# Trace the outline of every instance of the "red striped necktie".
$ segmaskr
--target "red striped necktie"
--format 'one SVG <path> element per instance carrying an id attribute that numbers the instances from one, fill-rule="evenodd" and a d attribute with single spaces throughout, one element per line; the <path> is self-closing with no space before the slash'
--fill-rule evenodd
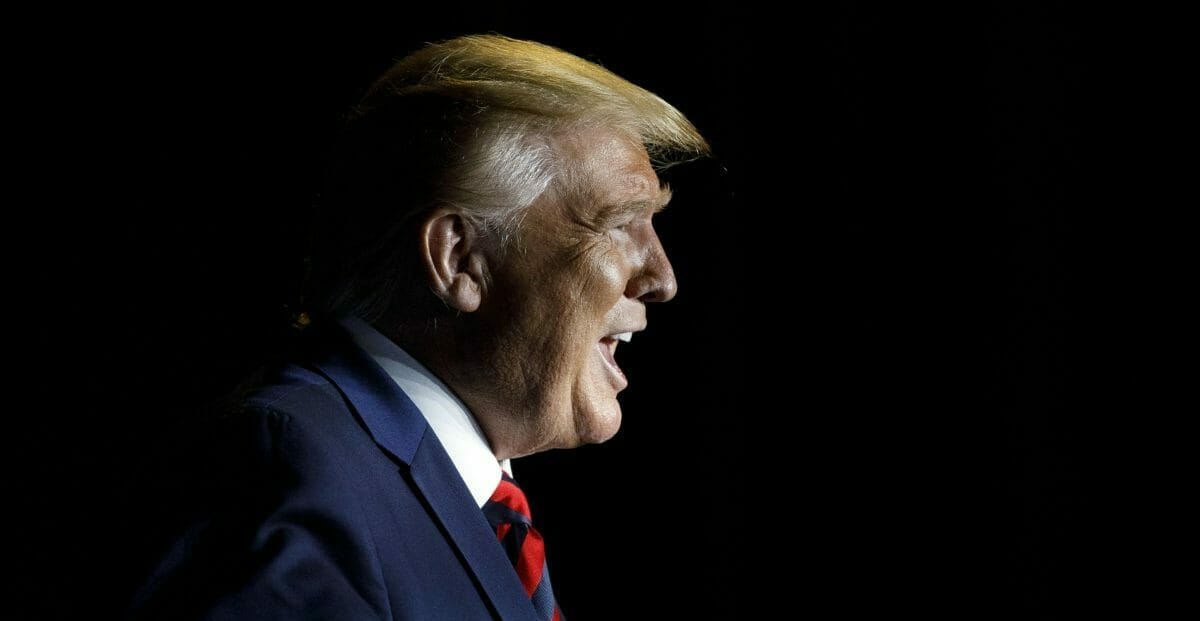
<path id="1" fill-rule="evenodd" d="M 497 532 L 498 538 L 514 567 L 539 618 L 548 621 L 563 621 L 563 617 L 554 597 L 546 564 L 542 535 L 532 526 L 530 509 L 524 493 L 506 473 L 502 473 L 502 478 L 494 493 L 482 509 L 490 524 Z"/>

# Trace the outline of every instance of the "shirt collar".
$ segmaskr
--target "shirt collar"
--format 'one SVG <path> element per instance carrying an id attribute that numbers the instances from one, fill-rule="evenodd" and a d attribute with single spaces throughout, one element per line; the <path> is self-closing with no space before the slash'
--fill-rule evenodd
<path id="1" fill-rule="evenodd" d="M 446 385 L 424 366 L 400 347 L 364 321 L 355 317 L 347 317 L 338 321 L 351 336 L 354 343 L 372 357 L 418 408 L 443 446 L 477 504 L 481 507 L 489 500 L 500 481 L 502 469 L 511 475 L 510 460 L 497 461 L 480 427 L 465 405 Z"/>

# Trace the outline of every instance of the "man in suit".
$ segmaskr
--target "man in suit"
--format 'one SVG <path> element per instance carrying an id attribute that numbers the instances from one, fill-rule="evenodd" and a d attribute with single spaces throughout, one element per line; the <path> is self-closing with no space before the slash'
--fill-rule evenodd
<path id="1" fill-rule="evenodd" d="M 622 417 L 617 395 L 629 383 L 613 357 L 616 347 L 647 327 L 646 304 L 671 300 L 677 284 L 651 219 L 671 198 L 654 168 L 707 154 L 708 146 L 689 121 L 665 101 L 592 63 L 545 45 L 495 36 L 468 36 L 428 46 L 399 61 L 377 81 L 351 115 L 324 193 L 312 282 L 318 303 L 295 359 L 264 376 L 200 443 L 201 484 L 189 488 L 178 531 L 133 602 L 133 616 L 141 618 L 561 619 L 540 539 L 510 468 L 510 459 L 550 449 L 602 442 L 615 435 Z"/>

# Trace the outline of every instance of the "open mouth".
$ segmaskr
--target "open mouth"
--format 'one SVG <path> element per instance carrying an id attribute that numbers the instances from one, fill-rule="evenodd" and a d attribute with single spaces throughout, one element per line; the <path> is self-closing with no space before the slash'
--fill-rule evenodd
<path id="1" fill-rule="evenodd" d="M 630 342 L 632 338 L 632 331 L 613 334 L 600 339 L 597 344 L 598 351 L 609 374 L 610 381 L 615 389 L 619 391 L 627 387 L 628 381 L 615 359 L 615 353 L 618 342 Z"/>

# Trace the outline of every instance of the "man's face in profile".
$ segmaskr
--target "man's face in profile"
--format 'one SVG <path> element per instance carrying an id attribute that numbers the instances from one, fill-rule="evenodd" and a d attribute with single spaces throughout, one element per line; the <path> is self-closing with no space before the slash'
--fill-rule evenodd
<path id="1" fill-rule="evenodd" d="M 673 272 L 650 219 L 669 199 L 669 191 L 662 188 L 642 146 L 610 130 L 588 129 L 559 138 L 555 146 L 575 168 L 567 185 L 575 191 L 548 190 L 529 208 L 513 248 L 493 274 L 492 293 L 498 300 L 484 320 L 498 385 L 496 394 L 512 396 L 506 406 L 525 419 L 528 436 L 542 443 L 533 450 L 602 442 L 616 434 L 622 418 L 617 394 L 629 384 L 613 357 L 619 343 L 647 327 L 645 302 L 670 300 L 677 290 Z"/>

